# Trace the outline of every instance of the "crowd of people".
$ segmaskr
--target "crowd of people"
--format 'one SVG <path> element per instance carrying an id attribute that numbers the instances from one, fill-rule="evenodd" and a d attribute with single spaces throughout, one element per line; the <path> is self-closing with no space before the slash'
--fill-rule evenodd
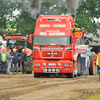
<path id="1" fill-rule="evenodd" d="M 16 71 L 18 75 L 18 66 L 20 61 L 22 65 L 22 73 L 26 73 L 26 69 L 27 55 L 25 52 L 25 48 L 24 50 L 23 48 L 21 53 L 17 52 L 15 48 L 14 48 L 12 53 L 10 48 L 9 50 L 8 48 L 8 52 L 5 52 L 5 49 L 2 49 L 2 53 L 0 49 L 0 59 L 2 70 L 2 74 L 6 73 L 4 74 L 10 74 L 10 69 L 12 65 L 13 68 L 13 75 L 15 72 L 15 68 L 16 66 Z M 5 66 L 5 71 L 4 69 Z"/>

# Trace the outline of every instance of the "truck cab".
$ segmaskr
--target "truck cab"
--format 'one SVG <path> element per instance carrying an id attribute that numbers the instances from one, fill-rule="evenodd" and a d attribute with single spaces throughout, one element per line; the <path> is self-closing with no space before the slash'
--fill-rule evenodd
<path id="1" fill-rule="evenodd" d="M 29 38 L 29 42 L 33 47 L 33 56 L 34 60 L 33 63 L 33 67 L 34 77 L 38 77 L 43 74 L 49 74 L 53 73 L 64 74 L 68 76 L 66 77 L 73 77 L 74 75 L 74 71 L 73 56 L 75 53 L 75 38 L 74 34 L 75 24 L 73 19 L 71 15 L 65 16 L 48 16 L 40 15 L 37 21 L 35 29 L 34 34 L 30 34 Z"/>

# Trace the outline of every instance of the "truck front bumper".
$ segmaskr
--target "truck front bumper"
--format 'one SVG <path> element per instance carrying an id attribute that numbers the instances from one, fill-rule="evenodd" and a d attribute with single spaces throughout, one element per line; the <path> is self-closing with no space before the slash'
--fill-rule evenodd
<path id="1" fill-rule="evenodd" d="M 73 62 L 69 60 L 65 61 L 66 60 L 53 61 L 39 60 L 38 61 L 34 61 L 33 64 L 33 72 L 38 73 L 72 73 L 73 71 Z M 65 67 L 65 65 L 66 65 L 66 66 Z"/>

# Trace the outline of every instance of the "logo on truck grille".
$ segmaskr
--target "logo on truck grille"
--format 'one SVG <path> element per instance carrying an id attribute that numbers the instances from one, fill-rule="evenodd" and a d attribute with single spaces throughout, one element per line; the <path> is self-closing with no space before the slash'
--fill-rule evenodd
<path id="1" fill-rule="evenodd" d="M 57 58 L 62 58 L 63 56 L 63 51 L 42 51 L 42 57 L 46 57 L 46 58 L 50 57 Z"/>

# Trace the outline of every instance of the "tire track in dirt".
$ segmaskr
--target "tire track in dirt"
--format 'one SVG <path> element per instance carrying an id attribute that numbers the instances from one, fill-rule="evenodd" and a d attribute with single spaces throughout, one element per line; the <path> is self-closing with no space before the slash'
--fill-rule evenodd
<path id="1" fill-rule="evenodd" d="M 0 100 L 5 99 L 13 99 L 11 100 L 16 99 L 14 100 L 18 99 L 22 99 L 20 97 L 24 98 L 24 100 L 27 99 L 29 99 L 28 95 L 30 95 L 30 99 L 32 98 L 34 93 L 38 94 L 36 95 L 38 96 L 34 95 L 34 99 L 31 100 L 33 100 L 37 98 L 40 100 L 41 97 L 45 99 L 42 100 L 46 100 L 48 98 L 52 99 L 53 97 L 56 100 L 57 97 L 58 99 L 58 100 L 63 96 L 65 96 L 67 99 L 66 93 L 70 94 L 69 95 L 74 93 L 76 92 L 72 90 L 74 90 L 73 87 L 76 86 L 79 91 L 78 86 L 82 85 L 83 88 L 85 84 L 89 84 L 86 86 L 93 84 L 91 85 L 95 85 L 97 83 L 98 77 L 86 76 L 88 77 L 79 77 L 71 79 L 65 78 L 54 78 L 56 77 L 52 78 L 33 78 L 32 75 L 14 75 L 8 76 L 10 75 L 5 75 L 4 77 L 3 75 L 3 79 L 0 75 Z M 38 93 L 42 94 L 41 95 L 40 98 Z M 99 85 L 100 84 L 97 84 L 97 88 Z M 79 92 L 76 93 L 79 94 Z M 64 100 L 64 99 L 65 98 L 61 99 Z M 67 90 L 66 88 L 67 86 Z M 84 88 L 83 89 L 84 91 Z M 51 94 L 48 94 L 49 93 Z M 84 95 L 83 96 L 84 98 Z"/>
<path id="2" fill-rule="evenodd" d="M 32 84 L 30 86 L 30 84 L 22 86 L 15 87 L 9 88 L 2 90 L 2 93 L 0 93 L 0 97 L 1 99 L 5 99 L 9 98 L 9 96 L 13 97 L 11 96 L 17 96 L 29 93 L 35 91 L 47 88 L 51 88 L 50 87 L 59 85 L 63 84 L 67 84 L 75 82 L 80 79 L 76 79 L 76 80 L 65 81 L 61 82 L 51 83 L 46 83 Z"/>
<path id="3" fill-rule="evenodd" d="M 33 84 L 29 85 L 28 83 L 28 85 L 24 85 L 24 87 L 22 86 L 15 87 L 10 89 L 3 90 L 1 94 L 0 92 L 0 98 L 6 99 L 10 97 L 8 96 L 14 97 L 12 96 L 17 96 L 22 95 L 33 92 L 34 91 L 40 90 L 44 90 L 44 89 L 53 87 L 64 84 L 72 84 L 80 80 L 83 81 L 85 81 L 81 78 L 79 78 L 75 80 L 70 79 L 72 80 L 59 82 L 51 83 L 47 83 Z"/>
<path id="4" fill-rule="evenodd" d="M 34 91 L 33 92 L 22 95 L 20 95 L 17 97 L 11 97 L 12 100 L 15 99 L 15 100 L 18 99 L 22 98 L 20 99 L 24 100 L 26 98 L 28 98 L 30 100 L 76 100 L 80 99 L 79 100 L 83 98 L 83 99 L 90 96 L 93 91 L 94 90 L 98 91 L 96 90 L 100 88 L 97 87 L 99 87 L 99 83 L 95 83 L 91 84 L 90 85 L 85 83 L 86 82 L 86 79 L 85 82 L 84 81 L 84 80 L 79 80 L 77 81 L 82 82 L 84 83 L 79 84 L 75 81 L 75 82 L 72 83 L 71 81 L 71 83 L 59 84 L 54 85 L 50 86 L 47 88 L 45 88 Z M 100 91 L 96 92 L 94 93 L 100 93 Z M 85 96 L 84 94 L 85 91 Z M 92 88 L 91 86 L 92 84 Z M 89 94 L 86 94 L 87 93 Z"/>

